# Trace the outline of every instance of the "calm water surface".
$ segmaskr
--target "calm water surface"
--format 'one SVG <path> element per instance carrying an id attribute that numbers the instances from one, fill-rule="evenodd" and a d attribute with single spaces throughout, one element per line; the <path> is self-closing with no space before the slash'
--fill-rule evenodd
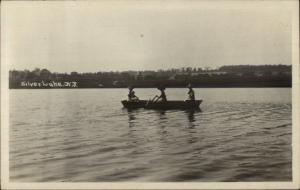
<path id="1" fill-rule="evenodd" d="M 201 106 L 202 112 L 170 111 L 163 112 L 143 109 L 131 111 L 122 108 L 120 100 L 127 97 L 127 89 L 90 89 L 10 90 L 10 180 L 20 182 L 58 182 L 62 181 L 71 182 L 134 181 L 204 181 L 291 181 L 291 88 L 239 88 L 215 89 L 208 89 L 195 89 L 196 98 L 204 100 Z M 168 99 L 186 99 L 187 89 L 166 89 Z M 149 99 L 159 92 L 154 89 L 135 89 L 136 93 L 140 98 Z"/>

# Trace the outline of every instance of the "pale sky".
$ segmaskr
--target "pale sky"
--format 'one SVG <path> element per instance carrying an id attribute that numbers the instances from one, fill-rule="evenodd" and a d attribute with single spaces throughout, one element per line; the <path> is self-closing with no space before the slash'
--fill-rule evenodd
<path id="1" fill-rule="evenodd" d="M 252 1 L 247 4 L 249 8 L 245 9 L 245 4 L 231 7 L 223 1 L 215 1 L 211 4 L 204 1 L 153 1 L 149 4 L 142 1 L 127 1 L 127 4 L 116 0 L 112 3 L 105 1 L 56 1 L 52 2 L 46 1 L 14 1 L 2 3 L 2 11 L 2 54 L 10 69 L 22 69 L 46 68 L 53 72 L 69 72 L 73 71 L 84 72 L 138 70 L 152 70 L 187 67 L 209 67 L 213 68 L 225 65 L 253 64 L 257 65 L 268 64 L 291 64 L 291 17 L 290 10 L 280 3 L 274 7 L 269 7 L 280 1 L 275 1 L 271 4 L 267 2 L 257 1 Z"/>

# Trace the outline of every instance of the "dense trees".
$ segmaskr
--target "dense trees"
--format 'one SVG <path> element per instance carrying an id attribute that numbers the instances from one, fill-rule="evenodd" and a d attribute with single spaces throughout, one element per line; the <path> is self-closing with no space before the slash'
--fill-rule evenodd
<path id="1" fill-rule="evenodd" d="M 219 68 L 220 71 L 231 72 L 236 72 L 243 73 L 248 72 L 252 73 L 259 72 L 263 73 L 268 72 L 291 72 L 291 66 L 289 65 L 230 65 L 228 66 L 223 66 Z"/>
<path id="2" fill-rule="evenodd" d="M 80 88 L 125 87 L 129 85 L 133 85 L 137 87 L 155 87 L 160 85 L 164 85 L 167 87 L 185 87 L 188 83 L 192 83 L 196 87 L 291 87 L 291 66 L 285 65 L 265 65 L 259 66 L 240 65 L 236 66 L 224 66 L 214 70 L 206 68 L 187 68 L 152 71 L 137 71 L 115 72 L 77 73 L 79 72 L 63 73 L 52 73 L 46 69 L 41 69 L 37 68 L 31 71 L 27 70 L 21 71 L 13 70 L 9 72 L 9 84 L 10 88 L 69 88 L 76 87 Z M 65 84 L 77 84 L 75 85 L 63 85 Z M 55 85 L 45 85 L 50 83 Z M 33 84 L 37 82 L 37 86 Z"/>

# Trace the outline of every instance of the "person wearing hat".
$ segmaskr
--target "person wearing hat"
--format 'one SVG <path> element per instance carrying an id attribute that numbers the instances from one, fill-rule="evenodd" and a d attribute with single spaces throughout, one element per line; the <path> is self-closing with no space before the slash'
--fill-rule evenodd
<path id="1" fill-rule="evenodd" d="M 192 86 L 190 83 L 187 87 L 189 88 L 189 90 L 187 94 L 188 94 L 188 100 L 193 101 L 195 101 L 195 94 L 193 88 L 192 90 Z"/>
<path id="2" fill-rule="evenodd" d="M 137 101 L 140 99 L 134 94 L 136 93 L 132 90 L 134 89 L 131 85 L 129 88 L 128 100 L 131 101 Z"/>
<path id="3" fill-rule="evenodd" d="M 165 92 L 164 93 L 165 87 L 158 87 L 157 89 L 161 91 L 161 95 L 159 96 L 156 95 L 153 100 L 154 102 L 154 100 L 157 102 L 157 101 L 166 102 L 167 100 Z M 156 97 L 157 98 L 156 101 L 155 99 Z"/>

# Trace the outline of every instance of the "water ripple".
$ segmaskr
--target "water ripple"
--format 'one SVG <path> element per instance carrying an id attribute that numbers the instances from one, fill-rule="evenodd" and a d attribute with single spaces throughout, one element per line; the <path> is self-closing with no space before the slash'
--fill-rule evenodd
<path id="1" fill-rule="evenodd" d="M 291 95 L 289 89 L 232 89 L 228 90 L 220 89 L 195 89 L 196 94 L 201 95 L 205 101 L 201 107 L 202 111 L 191 112 L 178 110 L 160 111 L 140 109 L 134 110 L 122 109 L 120 102 L 121 96 L 127 93 L 125 89 L 87 90 L 80 89 L 76 90 L 35 90 L 10 91 L 11 102 L 10 107 L 10 180 L 18 182 L 54 182 L 59 181 L 74 182 L 127 181 L 220 181 L 291 181 L 291 137 L 292 133 L 291 104 Z M 183 89 L 168 89 L 168 95 L 172 99 L 182 99 L 181 93 L 186 94 Z M 141 96 L 150 97 L 154 92 L 149 89 L 139 89 L 137 93 Z M 49 97 L 59 101 L 49 103 Z M 247 96 L 249 90 L 252 94 L 256 94 L 255 99 L 251 95 Z M 246 96 L 235 96 L 240 93 Z M 20 101 L 25 99 L 29 101 Z"/>

